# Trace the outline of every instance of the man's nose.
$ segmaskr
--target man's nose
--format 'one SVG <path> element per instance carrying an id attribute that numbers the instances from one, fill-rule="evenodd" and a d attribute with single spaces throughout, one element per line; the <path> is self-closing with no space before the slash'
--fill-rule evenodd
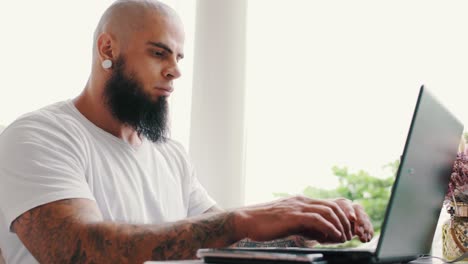
<path id="1" fill-rule="evenodd" d="M 179 78 L 181 76 L 181 72 L 179 67 L 177 63 L 174 64 L 169 66 L 165 68 L 164 72 L 163 73 L 164 77 L 171 80 Z"/>

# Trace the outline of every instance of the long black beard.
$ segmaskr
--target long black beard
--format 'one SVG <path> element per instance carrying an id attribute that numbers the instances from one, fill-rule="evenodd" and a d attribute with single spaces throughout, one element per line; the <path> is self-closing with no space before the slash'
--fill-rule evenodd
<path id="1" fill-rule="evenodd" d="M 105 101 L 110 109 L 113 116 L 123 123 L 130 126 L 140 135 L 142 135 L 153 142 L 164 142 L 167 138 L 167 120 L 168 106 L 166 97 L 159 97 L 154 103 L 150 96 L 145 93 L 143 87 L 133 74 L 127 76 L 124 71 L 125 67 L 125 61 L 123 57 L 119 57 L 114 64 L 112 74 L 106 85 L 104 93 Z"/>

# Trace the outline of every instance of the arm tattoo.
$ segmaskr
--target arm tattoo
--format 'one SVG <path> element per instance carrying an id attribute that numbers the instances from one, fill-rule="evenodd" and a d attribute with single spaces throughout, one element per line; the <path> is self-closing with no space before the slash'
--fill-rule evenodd
<path id="1" fill-rule="evenodd" d="M 207 245 L 211 247 L 222 247 L 230 244 L 234 241 L 224 238 L 229 231 L 228 229 L 232 229 L 231 217 L 220 217 L 220 213 L 216 215 L 212 215 L 205 219 L 199 221 L 193 222 L 184 228 L 172 227 L 166 236 L 166 241 L 163 241 L 152 250 L 152 259 L 182 259 L 195 258 L 196 250 Z"/>
<path id="2" fill-rule="evenodd" d="M 37 207 L 23 214 L 13 222 L 12 227 L 27 248 L 40 263 L 142 263 L 147 260 L 190 259 L 195 257 L 197 249 L 204 247 L 225 247 L 236 241 L 234 237 L 234 214 L 230 212 L 204 215 L 176 222 L 159 225 L 135 225 L 103 221 L 100 213 L 94 202 L 84 199 L 70 199 L 55 202 Z"/>

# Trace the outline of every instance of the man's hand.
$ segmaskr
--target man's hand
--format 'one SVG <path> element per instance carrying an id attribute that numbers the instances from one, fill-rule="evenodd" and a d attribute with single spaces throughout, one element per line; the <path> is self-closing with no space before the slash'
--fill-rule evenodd
<path id="1" fill-rule="evenodd" d="M 372 224 L 369 217 L 364 210 L 364 209 L 360 204 L 354 203 L 347 199 L 343 198 L 339 198 L 334 200 L 334 201 L 345 213 L 347 217 L 350 221 L 352 226 L 352 234 L 358 236 L 361 242 L 368 242 L 373 238 L 374 232 Z"/>
<path id="2" fill-rule="evenodd" d="M 316 240 L 322 243 L 331 243 L 344 242 L 353 238 L 356 234 L 362 242 L 369 242 L 373 235 L 373 228 L 368 216 L 360 205 L 354 204 L 350 201 L 346 199 L 326 200 L 312 199 L 301 196 L 296 196 L 283 199 L 273 202 L 260 205 L 243 208 L 236 210 L 238 217 L 235 225 L 242 235 L 256 241 L 263 241 L 272 240 L 279 237 L 285 237 L 289 235 L 300 235 L 308 239 Z"/>

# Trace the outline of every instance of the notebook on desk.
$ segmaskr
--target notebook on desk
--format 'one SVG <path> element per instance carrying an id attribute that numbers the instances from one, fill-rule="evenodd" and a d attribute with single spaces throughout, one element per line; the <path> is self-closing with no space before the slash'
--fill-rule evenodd
<path id="1" fill-rule="evenodd" d="M 463 125 L 422 85 L 419 93 L 399 167 L 392 190 L 378 242 L 375 249 L 318 249 L 296 248 L 256 248 L 252 250 L 263 252 L 295 254 L 323 254 L 323 259 L 331 263 L 384 263 L 405 262 L 413 260 L 424 254 L 430 253 L 432 241 L 439 215 L 447 188 L 451 172 L 463 130 Z M 218 258 L 224 254 L 215 255 L 217 250 L 209 249 L 200 249 L 198 255 L 207 262 L 236 262 L 235 257 L 230 259 Z M 220 249 L 220 254 L 232 249 Z M 243 251 L 250 251 L 253 249 L 235 249 Z"/>

